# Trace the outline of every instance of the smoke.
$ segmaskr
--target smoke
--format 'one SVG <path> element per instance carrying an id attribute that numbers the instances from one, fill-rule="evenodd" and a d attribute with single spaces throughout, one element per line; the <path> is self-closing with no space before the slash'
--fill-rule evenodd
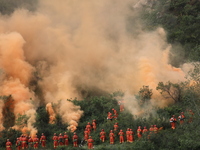
<path id="1" fill-rule="evenodd" d="M 112 92 L 120 89 L 127 92 L 132 96 L 144 85 L 148 85 L 155 91 L 156 86 L 159 81 L 170 81 L 175 82 L 184 80 L 184 73 L 179 69 L 172 67 L 168 62 L 168 55 L 171 47 L 166 41 L 166 34 L 163 28 L 159 28 L 155 31 L 149 32 L 143 30 L 143 26 L 138 19 L 138 13 L 132 9 L 139 0 L 128 0 L 124 1 L 116 0 L 103 0 L 99 1 L 85 0 L 60 0 L 59 2 L 51 0 L 43 0 L 39 2 L 37 11 L 33 12 L 23 9 L 18 9 L 10 17 L 1 16 L 0 27 L 0 58 L 1 56 L 0 65 L 4 73 L 2 78 L 1 95 L 12 95 L 16 103 L 14 113 L 27 114 L 30 116 L 30 123 L 34 122 L 34 114 L 39 101 L 46 104 L 51 103 L 59 104 L 59 111 L 51 113 L 59 113 L 62 117 L 63 121 L 69 124 L 69 129 L 73 131 L 77 127 L 79 119 L 83 113 L 80 108 L 65 99 L 77 98 L 82 99 L 82 91 L 90 91 L 97 89 L 107 92 Z M 42 90 L 43 98 L 33 92 L 29 84 L 33 77 L 33 71 L 37 71 L 38 77 L 37 84 Z M 130 17 L 134 18 L 135 22 L 131 22 L 128 18 Z M 49 114 L 52 106 L 47 106 Z M 33 128 L 29 123 L 27 128 Z M 50 115 L 54 120 L 54 115 Z M 33 104 L 30 99 L 33 98 Z M 157 94 L 154 93 L 155 99 Z"/>

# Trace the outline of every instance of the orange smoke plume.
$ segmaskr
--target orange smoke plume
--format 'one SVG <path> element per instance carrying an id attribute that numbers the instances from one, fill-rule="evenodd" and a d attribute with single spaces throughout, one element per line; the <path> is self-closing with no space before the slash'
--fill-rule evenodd
<path id="1" fill-rule="evenodd" d="M 82 90 L 89 92 L 94 89 L 99 89 L 106 92 L 112 92 L 120 89 L 127 92 L 129 96 L 134 96 L 143 85 L 148 85 L 155 93 L 153 98 L 157 99 L 156 86 L 160 81 L 170 81 L 175 82 L 184 80 L 184 73 L 180 70 L 172 67 L 169 63 L 168 54 L 172 48 L 166 41 L 166 34 L 163 28 L 159 28 L 154 31 L 146 32 L 143 25 L 140 22 L 138 14 L 135 9 L 131 9 L 138 0 L 119 1 L 113 0 L 90 1 L 84 0 L 62 0 L 58 2 L 53 0 L 44 0 L 39 1 L 38 8 L 34 13 L 23 9 L 17 10 L 9 17 L 1 17 L 0 28 L 0 33 L 5 33 L 9 31 L 16 31 L 12 33 L 0 35 L 0 66 L 3 70 L 1 92 L 2 95 L 11 94 L 16 102 L 14 109 L 15 114 L 20 113 L 25 113 L 31 109 L 36 109 L 37 103 L 35 99 L 40 96 L 33 92 L 29 86 L 33 71 L 37 72 L 38 78 L 43 79 L 37 81 L 37 85 L 42 89 L 42 98 L 40 100 L 44 104 L 53 103 L 58 104 L 60 99 L 62 104 L 55 113 L 60 114 L 64 122 L 69 124 L 69 128 L 73 130 L 78 124 L 79 119 L 83 113 L 79 107 L 73 105 L 73 103 L 64 100 L 74 98 L 83 99 Z M 30 98 L 34 100 L 34 106 L 31 102 Z M 133 113 L 137 113 L 137 108 Z M 54 120 L 54 116 L 49 119 Z M 135 19 L 134 23 L 130 20 Z M 23 108 L 19 109 L 22 105 L 23 104 Z M 126 19 L 131 17 L 132 19 Z"/>
<path id="2" fill-rule="evenodd" d="M 49 122 L 50 124 L 54 124 L 56 120 L 56 115 L 52 107 L 52 104 L 50 103 L 49 102 L 46 106 L 46 111 L 48 112 L 49 116 Z"/>

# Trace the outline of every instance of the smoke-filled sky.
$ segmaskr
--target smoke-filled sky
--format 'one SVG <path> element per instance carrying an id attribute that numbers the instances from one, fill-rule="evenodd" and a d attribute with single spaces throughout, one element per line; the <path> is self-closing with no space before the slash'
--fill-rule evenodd
<path id="1" fill-rule="evenodd" d="M 168 57 L 171 47 L 166 41 L 166 34 L 163 28 L 160 27 L 154 31 L 148 32 L 144 30 L 144 25 L 141 24 L 137 10 L 140 7 L 139 0 L 103 0 L 99 1 L 89 0 L 40 0 L 36 12 L 30 12 L 24 9 L 19 9 L 9 16 L 0 16 L 0 46 L 1 90 L 0 95 L 11 95 L 15 101 L 15 107 L 14 112 L 17 117 L 18 113 L 30 116 L 30 122 L 34 122 L 33 114 L 40 103 L 48 104 L 48 110 L 51 110 L 51 102 L 56 103 L 61 100 L 60 108 L 58 112 L 69 125 L 69 129 L 75 129 L 80 118 L 83 113 L 80 108 L 67 101 L 64 100 L 77 97 L 79 99 L 83 98 L 82 91 L 86 91 L 99 90 L 107 92 L 113 92 L 117 90 L 121 90 L 132 95 L 136 94 L 143 85 L 149 85 L 154 91 L 159 81 L 170 81 L 175 82 L 184 80 L 184 74 L 181 69 L 173 68 L 168 61 Z M 42 90 L 42 97 L 33 91 L 38 87 Z M 36 86 L 28 84 L 33 80 L 38 82 Z M 37 72 L 37 79 L 32 73 Z M 134 22 L 129 20 L 130 17 L 134 18 Z M 27 129 L 31 130 L 32 126 L 30 124 Z M 2 102 L 0 109 L 4 108 Z M 4 118 L 0 115 L 0 121 Z"/>

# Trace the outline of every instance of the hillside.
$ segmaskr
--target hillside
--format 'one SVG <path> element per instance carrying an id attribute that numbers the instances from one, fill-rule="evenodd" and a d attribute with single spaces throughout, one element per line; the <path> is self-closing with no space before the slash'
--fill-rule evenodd
<path id="1" fill-rule="evenodd" d="M 52 0 L 37 1 L 33 0 L 0 0 L 0 80 L 1 84 L 0 89 L 0 150 L 5 148 L 6 139 L 10 139 L 15 150 L 15 140 L 23 134 L 32 136 L 44 134 L 47 138 L 47 144 L 45 149 L 39 145 L 39 149 L 53 150 L 53 135 L 66 132 L 69 137 L 69 146 L 58 146 L 58 150 L 88 149 L 87 144 L 84 140 L 84 131 L 88 123 L 96 119 L 97 127 L 96 131 L 92 130 L 90 134 L 94 140 L 94 149 L 99 150 L 178 150 L 200 150 L 199 134 L 200 130 L 199 123 L 200 91 L 200 66 L 199 62 L 200 54 L 200 0 L 129 0 L 122 2 L 116 0 L 96 2 L 89 1 L 69 0 L 57 2 Z M 118 133 L 120 129 L 125 132 L 128 128 L 133 129 L 134 141 L 120 144 Z M 159 129 L 157 133 L 148 132 L 143 134 L 141 139 L 137 135 L 138 127 L 150 129 L 151 125 L 156 125 Z M 114 145 L 109 143 L 109 134 L 116 122 L 120 127 L 115 133 Z M 112 109 L 118 110 L 118 119 L 107 120 L 108 112 L 114 113 Z M 176 129 L 172 129 L 169 121 L 173 114 L 177 118 Z M 78 136 L 78 147 L 73 147 L 72 137 L 75 131 Z M 106 141 L 102 142 L 99 134 L 103 128 L 106 133 Z M 178 117 L 183 111 L 186 118 L 181 125 Z M 125 111 L 120 111 L 119 103 L 124 102 Z M 189 114 L 193 111 L 194 115 Z"/>

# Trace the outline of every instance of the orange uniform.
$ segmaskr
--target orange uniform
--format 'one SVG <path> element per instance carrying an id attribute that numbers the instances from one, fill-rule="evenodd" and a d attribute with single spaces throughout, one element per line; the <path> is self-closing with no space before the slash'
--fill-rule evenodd
<path id="1" fill-rule="evenodd" d="M 87 142 L 88 142 L 88 149 L 93 149 L 93 143 L 94 141 L 90 135 L 89 138 Z"/>
<path id="2" fill-rule="evenodd" d="M 114 141 L 115 137 L 112 129 L 109 134 L 110 142 L 110 144 L 114 144 Z"/>
<path id="3" fill-rule="evenodd" d="M 120 130 L 119 134 L 118 132 L 119 138 L 120 143 L 124 143 L 124 134 L 123 130 Z"/>
<path id="4" fill-rule="evenodd" d="M 120 112 L 124 111 L 124 103 L 123 105 L 124 101 L 119 101 L 118 103 L 120 107 Z"/>
<path id="5" fill-rule="evenodd" d="M 148 139 L 150 139 L 150 135 L 154 132 L 154 126 L 152 124 L 150 128 L 149 127 L 149 132 Z"/>
<path id="6" fill-rule="evenodd" d="M 39 137 L 38 139 L 37 134 L 33 139 L 34 146 L 33 144 L 34 148 L 34 149 L 38 149 L 39 143 Z"/>
<path id="7" fill-rule="evenodd" d="M 105 143 L 106 133 L 103 128 L 100 133 L 100 139 L 103 143 L 104 141 Z"/>
<path id="8" fill-rule="evenodd" d="M 130 129 L 129 134 L 129 141 L 131 144 L 134 140 L 134 131 L 133 133 L 132 129 Z"/>
<path id="9" fill-rule="evenodd" d="M 84 140 L 87 141 L 89 137 L 89 132 L 87 128 L 85 128 L 84 135 Z"/>
<path id="10" fill-rule="evenodd" d="M 67 146 L 69 145 L 69 141 L 67 133 L 65 132 L 63 136 L 64 141 L 64 145 Z"/>
<path id="11" fill-rule="evenodd" d="M 6 150 L 12 150 L 12 143 L 8 140 L 10 139 L 7 139 L 6 146 Z"/>
<path id="12" fill-rule="evenodd" d="M 61 146 L 65 144 L 62 142 L 64 142 L 63 137 L 64 136 L 60 133 L 58 137 L 58 145 Z"/>
<path id="13" fill-rule="evenodd" d="M 113 114 L 113 118 L 116 119 L 118 118 L 118 115 L 117 110 L 116 110 L 113 108 L 112 108 L 114 116 Z"/>
<path id="14" fill-rule="evenodd" d="M 97 120 L 93 120 L 92 125 L 93 130 L 96 131 L 97 126 L 96 121 Z"/>
<path id="15" fill-rule="evenodd" d="M 178 118 L 180 122 L 180 124 L 183 124 L 185 119 L 185 116 L 183 112 L 181 112 L 181 113 L 178 117 Z"/>
<path id="16" fill-rule="evenodd" d="M 74 132 L 74 134 L 72 138 L 73 142 L 73 146 L 76 147 L 78 147 L 78 135 L 77 137 L 76 132 Z"/>
<path id="17" fill-rule="evenodd" d="M 148 132 L 148 130 L 145 126 L 144 129 L 142 131 L 143 134 L 147 134 L 145 133 Z"/>
<path id="18" fill-rule="evenodd" d="M 29 136 L 28 142 L 29 148 L 32 148 L 33 146 L 33 139 Z"/>
<path id="19" fill-rule="evenodd" d="M 112 118 L 112 114 L 113 113 L 109 112 L 108 111 L 107 120 L 111 120 L 112 122 L 113 116 Z"/>
<path id="20" fill-rule="evenodd" d="M 119 128 L 118 123 L 115 123 L 113 127 L 114 127 L 114 132 L 117 132 Z"/>
<path id="21" fill-rule="evenodd" d="M 158 132 L 158 128 L 155 124 L 154 126 L 154 133 L 157 133 Z"/>
<path id="22" fill-rule="evenodd" d="M 88 131 L 89 136 L 92 129 L 90 122 L 88 122 L 86 126 L 87 131 L 88 129 Z"/>
<path id="23" fill-rule="evenodd" d="M 142 136 L 142 130 L 140 125 L 137 130 L 137 135 L 139 140 Z"/>
<path id="24" fill-rule="evenodd" d="M 27 147 L 27 139 L 23 134 L 20 139 L 21 143 L 21 148 L 24 149 Z"/>
<path id="25" fill-rule="evenodd" d="M 176 128 L 176 121 L 177 121 L 175 117 L 175 115 L 173 115 L 170 119 L 171 128 L 174 129 Z"/>
<path id="26" fill-rule="evenodd" d="M 44 134 L 43 132 L 40 138 L 40 142 L 42 147 L 46 147 L 46 136 Z"/>
<path id="27" fill-rule="evenodd" d="M 19 138 L 17 138 L 16 143 L 17 150 L 20 150 L 21 148 L 21 143 Z"/>
<path id="28" fill-rule="evenodd" d="M 55 150 L 58 146 L 58 137 L 55 132 L 53 138 L 53 144 Z"/>
<path id="29" fill-rule="evenodd" d="M 130 142 L 130 130 L 131 129 L 127 128 L 126 135 L 126 141 L 129 142 Z"/>

